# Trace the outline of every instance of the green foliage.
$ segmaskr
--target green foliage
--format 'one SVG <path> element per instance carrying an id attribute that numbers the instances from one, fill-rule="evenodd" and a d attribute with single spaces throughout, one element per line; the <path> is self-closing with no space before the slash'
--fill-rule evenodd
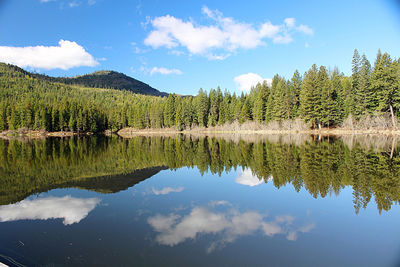
<path id="1" fill-rule="evenodd" d="M 285 186 L 292 186 L 297 192 L 304 188 L 311 196 L 323 198 L 332 193 L 339 194 L 343 188 L 349 186 L 353 188 L 353 199 L 355 211 L 366 207 L 371 200 L 375 201 L 379 211 L 390 209 L 393 204 L 400 202 L 400 158 L 397 148 L 393 157 L 383 151 L 374 151 L 362 148 L 357 142 L 351 149 L 339 140 L 307 141 L 299 145 L 276 143 L 270 143 L 266 141 L 250 142 L 241 141 L 237 142 L 211 138 L 193 138 L 182 136 L 172 138 L 158 137 L 137 137 L 130 139 L 95 137 L 65 138 L 50 138 L 25 142 L 14 140 L 0 140 L 0 205 L 19 201 L 33 194 L 61 187 L 81 187 L 106 193 L 125 189 L 164 168 L 177 169 L 185 166 L 198 168 L 201 173 L 209 172 L 218 174 L 239 168 L 249 168 L 256 177 L 279 188 Z M 149 170 L 145 173 L 139 171 L 132 182 L 131 175 L 123 177 L 110 175 L 128 174 L 142 169 Z"/>
<path id="2" fill-rule="evenodd" d="M 227 91 L 223 94 L 220 88 L 212 89 L 208 93 L 200 89 L 197 96 L 180 96 L 172 93 L 166 97 L 145 96 L 123 91 L 75 86 L 76 81 L 91 81 L 81 83 L 90 86 L 102 86 L 114 79 L 119 80 L 117 73 L 104 71 L 77 77 L 72 80 L 68 78 L 55 78 L 29 73 L 17 67 L 0 63 L 0 131 L 9 129 L 16 130 L 23 128 L 37 130 L 57 131 L 100 132 L 108 129 L 117 130 L 124 127 L 149 128 L 175 127 L 179 130 L 195 126 L 212 127 L 237 120 L 241 123 L 253 120 L 262 123 L 300 118 L 313 127 L 329 127 L 338 125 L 351 115 L 357 119 L 377 113 L 391 113 L 393 125 L 396 126 L 396 116 L 400 115 L 400 64 L 398 60 L 392 60 L 388 54 L 379 51 L 373 69 L 364 54 L 361 58 L 356 49 L 352 61 L 352 76 L 346 77 L 336 68 L 329 72 L 326 67 L 314 65 L 302 77 L 296 69 L 290 81 L 276 74 L 270 86 L 265 82 L 258 84 L 248 93 L 238 96 Z"/>
<path id="3" fill-rule="evenodd" d="M 305 74 L 300 95 L 300 103 L 301 101 L 300 110 L 300 114 L 305 121 L 309 122 L 315 126 L 316 123 L 320 123 L 320 112 L 322 103 L 321 102 L 321 94 L 319 84 L 317 66 L 314 64 L 310 70 Z"/>
<path id="4" fill-rule="evenodd" d="M 134 93 L 147 95 L 160 96 L 168 96 L 168 93 L 161 92 L 142 82 L 126 75 L 125 74 L 113 71 L 106 71 L 98 71 L 90 74 L 82 75 L 74 77 L 50 77 L 45 75 L 37 74 L 33 74 L 32 76 L 41 80 L 72 85 L 77 85 L 85 87 L 101 88 L 110 89 L 126 90 Z"/>

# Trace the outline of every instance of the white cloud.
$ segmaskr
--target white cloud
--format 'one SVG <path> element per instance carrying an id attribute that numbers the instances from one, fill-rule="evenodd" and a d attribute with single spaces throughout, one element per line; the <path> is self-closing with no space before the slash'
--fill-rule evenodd
<path id="1" fill-rule="evenodd" d="M 170 214 L 166 216 L 160 215 L 149 217 L 147 221 L 157 233 L 156 240 L 161 245 L 175 246 L 189 239 L 195 240 L 198 235 L 203 234 L 212 234 L 217 236 L 207 249 L 207 252 L 211 252 L 216 249 L 224 247 L 226 244 L 234 242 L 238 237 L 255 233 L 257 231 L 261 231 L 264 235 L 272 237 L 278 234 L 286 235 L 287 240 L 296 241 L 298 233 L 306 233 L 310 231 L 315 227 L 314 223 L 304 225 L 300 227 L 296 227 L 293 223 L 295 218 L 288 215 L 278 216 L 271 220 L 266 220 L 266 216 L 254 211 L 249 211 L 241 212 L 236 209 L 232 208 L 223 201 L 222 205 L 217 205 L 213 202 L 206 206 L 199 206 L 195 207 L 186 215 Z M 212 209 L 216 207 L 226 207 L 225 211 L 216 211 Z"/>
<path id="2" fill-rule="evenodd" d="M 290 34 L 285 34 L 283 35 L 279 35 L 273 38 L 273 42 L 279 44 L 287 44 L 293 41 L 293 39 Z"/>
<path id="3" fill-rule="evenodd" d="M 235 182 L 244 185 L 251 186 L 251 187 L 259 185 L 263 183 L 264 182 L 263 180 L 258 178 L 257 176 L 253 175 L 250 169 L 245 169 L 247 170 L 242 171 L 241 175 L 235 179 Z"/>
<path id="4" fill-rule="evenodd" d="M 297 27 L 297 31 L 304 33 L 308 35 L 313 35 L 314 33 L 313 28 L 312 30 L 309 26 L 305 25 L 300 25 Z"/>
<path id="5" fill-rule="evenodd" d="M 265 22 L 261 27 L 260 32 L 261 36 L 271 38 L 273 38 L 280 32 L 281 28 L 279 25 L 273 25 L 273 24 L 269 22 Z"/>
<path id="6" fill-rule="evenodd" d="M 23 220 L 44 220 L 62 218 L 64 226 L 69 224 L 78 223 L 88 215 L 88 213 L 96 207 L 101 200 L 97 198 L 92 198 L 82 199 L 69 196 L 63 197 L 52 197 L 40 198 L 32 200 L 24 200 L 17 203 L 4 206 L 0 206 L 0 222 Z"/>
<path id="7" fill-rule="evenodd" d="M 156 73 L 159 73 L 165 75 L 174 74 L 181 75 L 182 73 L 183 72 L 177 69 L 170 69 L 162 67 L 153 67 L 150 71 L 150 75 L 152 75 Z"/>
<path id="8" fill-rule="evenodd" d="M 246 73 L 248 74 L 244 74 L 237 76 L 234 78 L 234 82 L 236 83 L 238 89 L 242 91 L 250 91 L 251 87 L 255 86 L 258 83 L 262 83 L 266 80 L 267 84 L 271 84 L 272 80 L 272 79 L 267 78 L 263 78 L 259 75 L 254 73 Z"/>
<path id="9" fill-rule="evenodd" d="M 80 6 L 81 2 L 75 1 L 71 1 L 73 2 L 69 2 L 68 5 L 71 9 L 72 8 Z"/>
<path id="10" fill-rule="evenodd" d="M 222 200 L 217 200 L 219 201 L 214 200 L 212 201 L 210 201 L 209 206 L 214 207 L 218 206 L 222 206 L 231 205 L 228 201 Z"/>
<path id="11" fill-rule="evenodd" d="M 133 47 L 135 55 L 136 54 L 142 54 L 147 52 L 148 50 L 143 49 L 137 46 L 136 42 L 131 42 L 132 47 Z"/>
<path id="12" fill-rule="evenodd" d="M 91 5 L 95 5 L 97 1 L 95 0 L 88 0 L 88 5 L 93 6 Z"/>
<path id="13" fill-rule="evenodd" d="M 295 18 L 286 18 L 284 21 L 287 27 L 289 28 L 293 28 L 295 25 Z"/>
<path id="14" fill-rule="evenodd" d="M 46 3 L 51 2 L 56 0 L 40 0 L 40 3 Z"/>
<path id="15" fill-rule="evenodd" d="M 155 231 L 160 232 L 165 231 L 171 228 L 176 222 L 180 217 L 177 215 L 171 214 L 167 216 L 157 215 L 148 219 L 148 223 L 153 227 Z"/>
<path id="16" fill-rule="evenodd" d="M 29 67 L 33 68 L 46 69 L 46 70 L 59 68 L 65 70 L 75 67 L 86 66 L 95 66 L 99 64 L 83 47 L 74 42 L 63 40 L 59 40 L 59 46 L 36 46 L 20 47 L 0 46 L 0 61 L 16 65 L 20 67 Z"/>
<path id="17" fill-rule="evenodd" d="M 174 192 L 182 192 L 184 189 L 184 187 L 180 187 L 174 188 L 170 187 L 166 187 L 159 190 L 154 188 L 152 188 L 152 192 L 156 195 L 164 195 Z"/>
<path id="18" fill-rule="evenodd" d="M 172 50 L 168 52 L 168 54 L 172 55 L 181 56 L 179 55 L 184 55 L 185 53 L 185 52 L 177 50 Z"/>
<path id="19" fill-rule="evenodd" d="M 154 28 L 144 40 L 145 44 L 154 48 L 165 47 L 169 49 L 174 49 L 178 47 L 185 47 L 190 53 L 205 56 L 211 60 L 219 59 L 220 60 L 225 58 L 238 49 L 252 49 L 265 44 L 265 38 L 272 39 L 274 43 L 287 43 L 293 40 L 292 35 L 295 31 L 309 34 L 312 29 L 305 25 L 296 26 L 294 17 L 285 19 L 283 24 L 279 25 L 275 25 L 268 21 L 263 24 L 257 26 L 247 23 L 239 22 L 232 18 L 228 17 L 224 17 L 222 13 L 217 10 L 211 10 L 207 7 L 203 7 L 201 12 L 213 22 L 208 25 L 200 25 L 191 20 L 185 21 L 170 15 L 161 16 L 148 21 Z M 215 56 L 214 51 L 227 51 L 230 53 L 225 53 L 226 56 Z"/>
<path id="20" fill-rule="evenodd" d="M 226 54 L 219 54 L 221 55 L 214 54 L 210 53 L 212 54 L 208 54 L 207 57 L 210 60 L 223 60 L 227 58 L 231 55 L 230 53 Z"/>

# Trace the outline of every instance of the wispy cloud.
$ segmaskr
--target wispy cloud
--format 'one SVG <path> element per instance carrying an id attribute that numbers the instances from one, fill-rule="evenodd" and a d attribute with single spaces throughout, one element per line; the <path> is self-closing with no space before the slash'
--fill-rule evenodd
<path id="1" fill-rule="evenodd" d="M 234 80 L 235 83 L 238 89 L 242 91 L 250 91 L 250 89 L 259 83 L 263 83 L 265 81 L 268 83 L 266 84 L 271 84 L 272 80 L 273 79 L 268 78 L 264 78 L 259 75 L 255 73 L 250 73 L 240 75 L 235 77 Z"/>
<path id="2" fill-rule="evenodd" d="M 185 47 L 190 53 L 204 56 L 211 60 L 220 60 L 227 57 L 239 49 L 252 49 L 265 44 L 265 39 L 270 39 L 275 43 L 289 43 L 293 41 L 293 34 L 297 32 L 308 34 L 313 34 L 313 30 L 309 27 L 305 25 L 297 26 L 295 18 L 289 18 L 285 19 L 283 24 L 275 25 L 268 21 L 263 24 L 256 26 L 243 22 L 239 22 L 230 17 L 224 17 L 222 13 L 217 10 L 211 10 L 206 6 L 202 8 L 202 13 L 212 21 L 211 25 L 199 25 L 191 20 L 185 21 L 179 18 L 169 15 L 158 17 L 146 22 L 146 26 L 149 22 L 154 28 L 144 40 L 145 44 L 154 48 L 165 47 L 169 49 L 174 49 L 178 47 Z M 226 51 L 222 53 L 215 54 L 215 51 Z"/>
<path id="3" fill-rule="evenodd" d="M 133 48 L 133 52 L 136 54 L 142 54 L 148 52 L 148 48 L 147 50 L 145 49 L 140 48 L 137 44 L 136 42 L 131 42 L 131 44 Z"/>
<path id="4" fill-rule="evenodd" d="M 158 189 L 152 188 L 152 192 L 156 195 L 166 195 L 173 192 L 182 192 L 184 189 L 184 187 L 179 187 L 175 188 L 169 187 L 164 187 L 166 188 Z"/>
<path id="5" fill-rule="evenodd" d="M 36 46 L 20 47 L 0 46 L 0 61 L 7 63 L 14 64 L 21 67 L 28 67 L 48 70 L 57 68 L 65 70 L 75 67 L 88 66 L 94 67 L 99 64 L 84 48 L 75 42 L 64 40 L 59 40 L 59 46 Z"/>
<path id="6" fill-rule="evenodd" d="M 172 50 L 167 52 L 169 53 L 167 54 L 173 55 L 180 56 L 185 54 L 185 52 L 177 50 Z"/>
<path id="7" fill-rule="evenodd" d="M 68 5 L 71 9 L 72 8 L 77 7 L 81 5 L 81 2 L 77 1 L 71 1 L 73 2 L 69 2 Z"/>
<path id="8" fill-rule="evenodd" d="M 181 70 L 177 69 L 170 69 L 163 67 L 153 67 L 150 71 L 150 75 L 152 75 L 158 73 L 163 75 L 167 75 L 174 74 L 181 75 L 183 72 Z"/>

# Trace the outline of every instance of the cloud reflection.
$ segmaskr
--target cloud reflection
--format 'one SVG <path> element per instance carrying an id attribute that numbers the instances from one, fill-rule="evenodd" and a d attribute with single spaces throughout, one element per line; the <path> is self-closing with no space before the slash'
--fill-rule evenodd
<path id="1" fill-rule="evenodd" d="M 158 189 L 152 188 L 152 192 L 156 195 L 164 195 L 174 192 L 182 192 L 184 189 L 184 187 L 179 187 L 175 188 L 169 187 L 164 187 L 166 188 Z"/>
<path id="2" fill-rule="evenodd" d="M 234 242 L 238 237 L 253 234 L 257 231 L 261 231 L 264 235 L 272 237 L 279 234 L 285 235 L 287 240 L 296 241 L 299 233 L 305 233 L 309 232 L 315 227 L 314 223 L 303 225 L 299 227 L 294 224 L 295 218 L 289 215 L 277 216 L 268 220 L 265 216 L 256 211 L 249 211 L 241 212 L 234 208 L 232 208 L 228 205 L 224 205 L 225 211 L 216 211 L 212 201 L 211 205 L 194 207 L 189 214 L 183 216 L 178 214 L 172 213 L 168 215 L 158 215 L 148 218 L 148 222 L 158 234 L 155 239 L 159 244 L 173 246 L 183 242 L 189 239 L 193 239 L 202 234 L 212 234 L 219 237 L 208 246 L 207 251 L 211 252 L 216 249 L 224 247 L 228 243 Z"/>
<path id="3" fill-rule="evenodd" d="M 257 176 L 253 175 L 251 170 L 249 169 L 245 169 L 247 170 L 242 170 L 242 172 L 240 176 L 239 176 L 235 179 L 236 183 L 253 187 L 261 184 L 264 182 L 263 180 L 258 178 Z"/>
<path id="4" fill-rule="evenodd" d="M 62 218 L 64 225 L 69 225 L 74 223 L 78 223 L 87 216 L 89 212 L 93 210 L 101 200 L 97 198 L 88 198 L 86 199 L 76 198 L 69 196 L 63 197 L 48 197 L 31 200 L 24 200 L 17 203 L 4 206 L 0 206 L 0 222 L 14 221 L 19 220 L 42 220 Z"/>

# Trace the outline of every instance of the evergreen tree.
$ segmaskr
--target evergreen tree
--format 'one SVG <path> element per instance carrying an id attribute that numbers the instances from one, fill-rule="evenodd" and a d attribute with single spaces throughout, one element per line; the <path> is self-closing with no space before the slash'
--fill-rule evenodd
<path id="1" fill-rule="evenodd" d="M 321 107 L 319 116 L 322 124 L 329 127 L 337 121 L 338 113 L 338 104 L 336 95 L 337 95 L 334 89 L 333 85 L 330 81 L 327 70 L 324 66 L 321 66 L 318 72 L 318 79 L 319 87 L 321 91 Z"/>
<path id="2" fill-rule="evenodd" d="M 315 129 L 316 124 L 320 124 L 320 118 L 321 104 L 322 106 L 321 100 L 321 96 L 319 88 L 318 75 L 317 66 L 314 64 L 309 71 L 305 74 L 300 94 L 300 99 L 301 103 L 300 108 L 300 114 L 303 119 L 307 122 L 312 124 Z"/>
<path id="3" fill-rule="evenodd" d="M 254 120 L 260 123 L 265 120 L 265 106 L 267 94 L 266 89 L 267 91 L 266 84 L 260 85 L 262 84 L 257 84 L 255 88 L 256 93 L 256 97 L 254 103 L 254 111 L 253 109 Z"/>
<path id="4" fill-rule="evenodd" d="M 293 108 L 292 113 L 294 117 L 297 117 L 299 113 L 300 103 L 300 95 L 302 80 L 302 78 L 298 70 L 296 70 L 293 75 L 290 82 L 290 89 L 293 95 L 291 100 Z"/>
<path id="5" fill-rule="evenodd" d="M 198 122 L 200 127 L 207 127 L 208 116 L 209 106 L 209 100 L 207 96 L 207 93 L 200 89 L 198 94 L 195 98 L 194 103 L 196 111 L 197 119 Z"/>
<path id="6" fill-rule="evenodd" d="M 358 86 L 355 88 L 353 88 L 354 96 L 354 114 L 356 118 L 357 118 L 368 113 L 368 111 L 371 111 L 373 106 L 377 106 L 372 102 L 376 97 L 373 96 L 370 91 L 370 83 L 371 67 L 369 62 L 364 53 L 360 63 L 360 68 L 358 74 Z"/>
<path id="7" fill-rule="evenodd" d="M 398 91 L 396 91 L 396 73 L 395 66 L 392 62 L 390 56 L 386 53 L 382 54 L 378 53 L 371 79 L 371 90 L 376 94 L 378 103 L 377 110 L 380 112 L 390 112 L 392 120 L 393 126 L 396 127 L 396 119 L 394 115 L 394 110 L 393 106 L 398 104 Z"/>
<path id="8" fill-rule="evenodd" d="M 240 115 L 239 120 L 240 123 L 244 123 L 246 121 L 251 120 L 252 116 L 251 115 L 251 111 L 250 102 L 248 98 L 246 98 L 242 107 Z"/>
<path id="9" fill-rule="evenodd" d="M 182 101 L 181 103 L 180 98 L 177 98 L 177 104 L 176 112 L 175 125 L 176 129 L 180 131 L 181 130 L 183 129 L 183 114 Z"/>
<path id="10" fill-rule="evenodd" d="M 170 94 L 167 99 L 166 102 L 164 110 L 164 125 L 166 125 L 168 127 L 172 127 L 175 125 L 176 107 L 175 98 L 177 97 L 173 94 Z"/>

